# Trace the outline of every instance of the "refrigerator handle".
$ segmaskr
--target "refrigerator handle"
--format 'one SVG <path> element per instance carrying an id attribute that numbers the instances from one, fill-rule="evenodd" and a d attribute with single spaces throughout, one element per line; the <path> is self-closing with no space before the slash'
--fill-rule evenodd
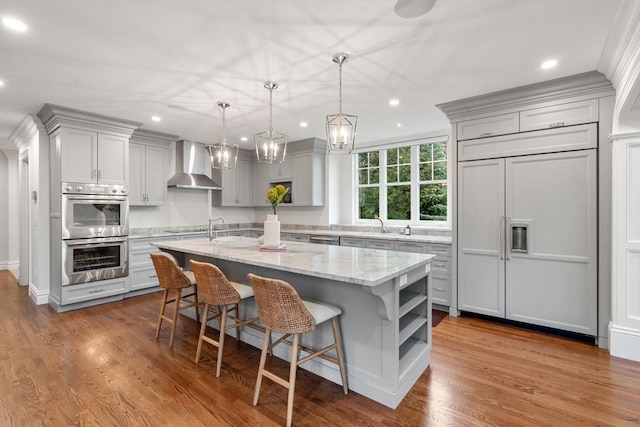
<path id="1" fill-rule="evenodd" d="M 504 254 L 504 241 L 505 221 L 505 217 L 501 216 L 500 218 L 499 231 L 499 247 L 500 259 L 503 260 L 505 259 Z"/>
<path id="2" fill-rule="evenodd" d="M 507 242 L 505 250 L 506 259 L 510 261 L 511 247 L 511 233 L 509 232 L 511 229 L 511 218 L 507 216 L 507 220 L 506 228 L 507 232 L 506 233 Z"/>

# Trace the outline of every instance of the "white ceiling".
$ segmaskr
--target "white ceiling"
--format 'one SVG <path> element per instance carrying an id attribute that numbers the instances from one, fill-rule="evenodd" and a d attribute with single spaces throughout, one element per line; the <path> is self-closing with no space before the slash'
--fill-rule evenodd
<path id="1" fill-rule="evenodd" d="M 347 52 L 352 59 L 343 66 L 343 112 L 359 116 L 356 144 L 428 134 L 448 128 L 448 122 L 435 104 L 597 69 L 620 0 L 439 0 L 427 15 L 409 20 L 394 15 L 395 0 L 107 0 L 76 1 L 42 0 L 0 0 L 0 16 L 20 18 L 29 28 L 21 34 L 0 26 L 0 111 L 0 148 L 14 147 L 7 138 L 27 113 L 36 113 L 45 102 L 141 122 L 143 127 L 206 143 L 218 142 L 221 137 L 221 113 L 215 102 L 222 100 L 231 103 L 226 112 L 228 141 L 251 148 L 254 134 L 268 129 L 268 93 L 262 82 L 275 79 L 281 87 L 273 93 L 273 127 L 293 141 L 314 136 L 324 138 L 324 118 L 338 111 L 338 66 L 330 60 L 335 52 Z M 554 70 L 540 70 L 541 61 L 552 58 L 560 62 Z M 390 98 L 401 100 L 397 108 L 387 105 Z M 171 104 L 187 107 L 190 111 L 167 108 Z M 162 123 L 151 122 L 151 115 L 162 116 Z M 310 123 L 306 130 L 299 126 L 301 120 Z M 239 143 L 240 136 L 249 136 L 249 142 Z"/>

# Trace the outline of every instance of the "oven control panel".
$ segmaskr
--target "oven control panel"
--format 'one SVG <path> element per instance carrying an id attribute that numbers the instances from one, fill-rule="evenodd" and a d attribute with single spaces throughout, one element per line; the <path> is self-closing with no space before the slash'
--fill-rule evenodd
<path id="1" fill-rule="evenodd" d="M 128 194 L 128 188 L 123 185 L 115 185 L 79 183 L 62 183 L 62 194 L 78 194 L 101 195 L 118 195 L 120 196 Z"/>

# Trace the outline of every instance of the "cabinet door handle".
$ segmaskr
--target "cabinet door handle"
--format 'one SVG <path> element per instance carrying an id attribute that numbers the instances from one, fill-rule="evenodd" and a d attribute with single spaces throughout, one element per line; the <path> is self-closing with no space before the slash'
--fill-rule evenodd
<path id="1" fill-rule="evenodd" d="M 98 170 L 98 179 L 101 179 L 102 177 L 102 175 L 101 170 Z"/>
<path id="2" fill-rule="evenodd" d="M 155 275 L 150 275 L 147 277 L 152 278 L 157 278 L 158 276 L 154 274 Z"/>
<path id="3" fill-rule="evenodd" d="M 434 252 L 441 253 L 445 253 L 447 252 L 446 249 L 437 249 L 433 248 L 432 251 Z"/>
<path id="4" fill-rule="evenodd" d="M 507 216 L 507 228 L 506 226 L 507 244 L 505 249 L 506 259 L 510 261 L 511 245 L 511 233 L 507 230 L 511 230 L 511 218 Z"/>
<path id="5" fill-rule="evenodd" d="M 447 264 L 437 263 L 435 265 L 436 267 L 440 267 L 444 268 L 446 265 Z"/>
<path id="6" fill-rule="evenodd" d="M 565 123 L 563 122 L 552 122 L 554 123 L 550 123 L 549 126 L 551 128 L 557 127 L 561 127 L 565 125 Z"/>
<path id="7" fill-rule="evenodd" d="M 89 290 L 89 293 L 95 293 L 102 292 L 105 290 L 102 288 L 97 289 Z"/>
<path id="8" fill-rule="evenodd" d="M 436 291 L 443 292 L 446 290 L 443 288 L 432 288 Z"/>
<path id="9" fill-rule="evenodd" d="M 505 219 L 502 215 L 500 218 L 499 229 L 499 249 L 500 259 L 504 261 L 504 239 Z"/>
<path id="10" fill-rule="evenodd" d="M 94 169 L 93 168 L 92 173 L 91 175 L 92 179 L 96 179 L 97 177 L 97 171 L 98 170 Z"/>
<path id="11" fill-rule="evenodd" d="M 487 132 L 480 134 L 480 137 L 492 136 L 493 134 L 493 132 Z"/>

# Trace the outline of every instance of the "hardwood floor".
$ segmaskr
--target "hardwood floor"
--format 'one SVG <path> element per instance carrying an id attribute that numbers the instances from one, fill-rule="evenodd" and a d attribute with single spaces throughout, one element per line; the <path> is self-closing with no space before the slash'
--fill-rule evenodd
<path id="1" fill-rule="evenodd" d="M 65 426 L 69 425 L 104 426 L 283 426 L 286 415 L 286 390 L 265 379 L 258 407 L 251 406 L 260 350 L 228 337 L 221 378 L 215 378 L 215 348 L 206 346 L 199 364 L 194 363 L 198 329 L 194 320 L 179 317 L 174 348 L 168 349 L 168 326 L 157 341 L 154 335 L 161 294 L 151 294 L 101 306 L 59 314 L 47 306 L 34 306 L 25 287 L 19 287 L 11 274 L 3 270 L 0 279 L 0 426 Z M 333 426 L 582 426 L 637 426 L 640 421 L 640 363 L 610 357 L 607 351 L 585 343 L 472 318 L 447 316 L 433 331 L 434 344 L 431 365 L 397 409 L 392 410 L 352 392 L 344 396 L 341 387 L 300 369 L 298 374 L 293 419 L 294 425 Z M 279 374 L 286 375 L 287 363 L 272 357 L 270 363 Z"/>

